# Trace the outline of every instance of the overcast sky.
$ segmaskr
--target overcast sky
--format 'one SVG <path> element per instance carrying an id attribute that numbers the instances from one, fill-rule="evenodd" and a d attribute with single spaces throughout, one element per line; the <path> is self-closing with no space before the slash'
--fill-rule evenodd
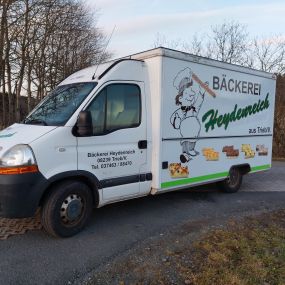
<path id="1" fill-rule="evenodd" d="M 234 20 L 246 25 L 251 36 L 261 36 L 270 37 L 275 34 L 285 36 L 285 0 L 241 0 L 237 1 L 225 0 L 154 0 L 136 1 L 138 0 L 86 0 L 86 3 L 91 6 L 95 6 L 99 12 L 98 26 L 109 36 L 116 24 L 116 29 L 109 45 L 108 49 L 114 53 L 114 57 L 120 57 L 152 48 L 157 34 L 164 35 L 169 41 L 179 39 L 190 42 L 191 38 L 194 34 L 204 34 L 210 31 L 212 25 L 220 24 L 225 21 Z"/>

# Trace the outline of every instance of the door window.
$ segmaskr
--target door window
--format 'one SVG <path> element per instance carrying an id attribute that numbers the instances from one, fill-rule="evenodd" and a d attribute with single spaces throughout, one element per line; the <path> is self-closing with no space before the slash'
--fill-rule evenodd
<path id="1" fill-rule="evenodd" d="M 103 135 L 120 129 L 131 128 L 136 127 L 140 125 L 141 117 L 141 98 L 140 89 L 137 85 L 131 84 L 113 84 L 104 88 L 96 97 L 91 103 L 86 110 L 90 111 L 92 119 L 93 127 L 93 135 Z"/>

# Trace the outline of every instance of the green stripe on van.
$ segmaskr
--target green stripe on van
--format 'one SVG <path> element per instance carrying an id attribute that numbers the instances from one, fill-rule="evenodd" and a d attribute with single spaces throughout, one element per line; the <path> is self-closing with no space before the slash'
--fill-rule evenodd
<path id="1" fill-rule="evenodd" d="M 161 188 L 168 188 L 170 187 L 179 186 L 187 184 L 201 182 L 213 179 L 221 178 L 226 177 L 228 176 L 228 172 L 222 172 L 218 173 L 212 174 L 207 175 L 190 178 L 183 179 L 172 181 L 161 183 Z"/>
<path id="2" fill-rule="evenodd" d="M 261 171 L 262 170 L 266 170 L 272 167 L 271 166 L 270 164 L 267 164 L 265 165 L 253 167 L 251 168 L 251 172 Z"/>
<path id="3" fill-rule="evenodd" d="M 176 180 L 174 181 L 170 181 L 161 183 L 161 188 L 168 188 L 178 186 L 180 186 L 193 183 L 203 182 L 209 180 L 222 178 L 226 178 L 228 176 L 228 172 L 219 172 L 221 173 L 216 173 L 207 175 L 190 178 Z M 254 167 L 251 168 L 251 172 L 255 172 L 268 169 L 272 166 L 269 164 L 265 164 L 267 165 L 263 165 Z"/>

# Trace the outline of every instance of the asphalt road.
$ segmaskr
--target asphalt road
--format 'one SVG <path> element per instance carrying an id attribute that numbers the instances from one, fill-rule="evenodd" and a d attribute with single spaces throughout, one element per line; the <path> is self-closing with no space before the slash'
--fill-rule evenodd
<path id="1" fill-rule="evenodd" d="M 199 187 L 191 190 L 175 192 L 128 201 L 110 205 L 94 211 L 94 216 L 88 228 L 78 235 L 68 239 L 53 239 L 40 230 L 27 232 L 23 235 L 13 236 L 6 240 L 0 242 L 0 284 L 68 284 L 79 283 L 89 271 L 109 261 L 144 240 L 170 230 L 183 223 L 191 221 L 195 222 L 204 219 L 209 219 L 225 221 L 232 217 L 238 217 L 277 209 L 285 207 L 285 162 L 275 162 L 271 171 L 247 175 L 244 179 L 242 190 L 235 194 L 227 194 L 219 193 L 215 185 Z"/>

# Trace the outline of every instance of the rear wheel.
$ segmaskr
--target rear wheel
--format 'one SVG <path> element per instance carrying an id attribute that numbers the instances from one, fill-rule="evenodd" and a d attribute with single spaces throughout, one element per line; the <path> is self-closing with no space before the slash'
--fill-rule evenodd
<path id="1" fill-rule="evenodd" d="M 47 233 L 56 237 L 70 237 L 80 232 L 87 223 L 90 216 L 91 216 L 93 205 L 93 199 L 92 194 L 88 186 L 80 181 L 65 181 L 54 186 L 49 195 L 44 202 L 42 209 L 41 218 L 42 224 Z"/>
<path id="2" fill-rule="evenodd" d="M 239 168 L 235 167 L 230 169 L 228 178 L 226 180 L 219 182 L 219 186 L 220 186 L 223 192 L 230 193 L 234 193 L 238 191 L 239 190 L 242 183 L 242 174 Z"/>

